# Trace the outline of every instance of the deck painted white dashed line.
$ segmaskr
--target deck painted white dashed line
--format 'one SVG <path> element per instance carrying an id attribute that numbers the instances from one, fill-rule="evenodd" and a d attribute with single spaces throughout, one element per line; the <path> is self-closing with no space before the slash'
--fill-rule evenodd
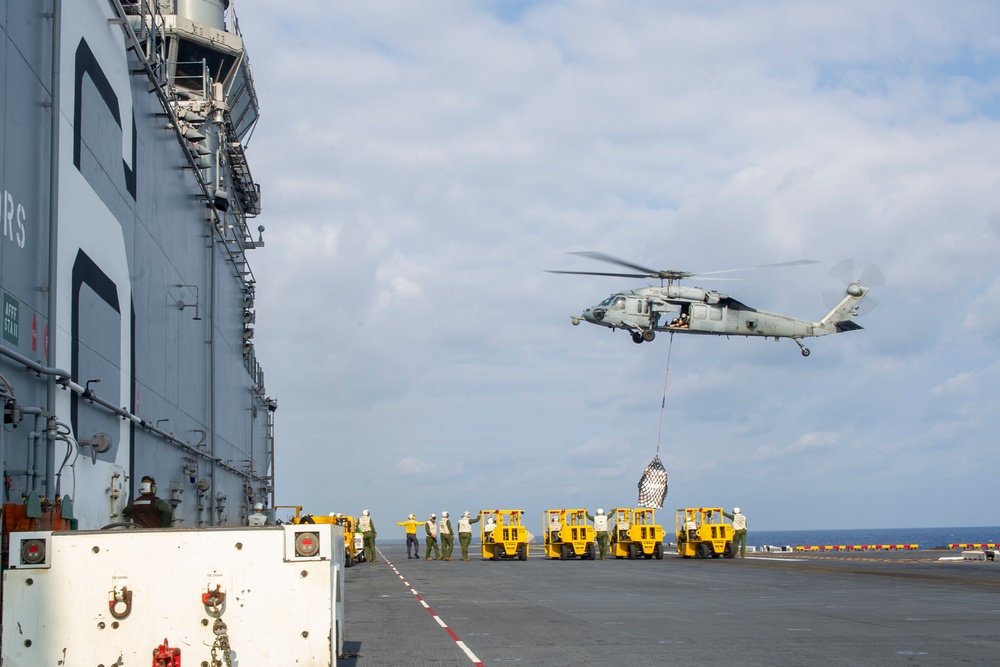
<path id="1" fill-rule="evenodd" d="M 474 665 L 478 667 L 484 667 L 483 663 L 475 654 L 428 604 L 410 584 L 391 562 L 379 551 L 383 559 L 393 570 L 404 584 L 413 594 L 424 608 L 431 614 L 434 619 L 446 632 L 456 644 L 461 649 Z"/>

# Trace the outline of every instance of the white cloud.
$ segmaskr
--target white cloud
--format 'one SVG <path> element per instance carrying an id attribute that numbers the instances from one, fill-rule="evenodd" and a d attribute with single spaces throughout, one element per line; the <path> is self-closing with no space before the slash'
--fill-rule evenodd
<path id="1" fill-rule="evenodd" d="M 804 434 L 789 445 L 788 452 L 797 452 L 815 449 L 823 449 L 830 448 L 838 444 L 839 440 L 839 434 L 830 432 L 812 432 Z"/>
<path id="2" fill-rule="evenodd" d="M 975 392 L 978 387 L 978 382 L 974 373 L 961 373 L 948 379 L 943 383 L 933 388 L 931 392 L 935 395 L 962 394 L 969 394 Z"/>
<path id="3" fill-rule="evenodd" d="M 431 466 L 417 458 L 408 456 L 402 458 L 396 463 L 395 468 L 396 472 L 405 476 L 412 476 L 423 475 L 432 470 Z"/>
<path id="4" fill-rule="evenodd" d="M 420 294 L 422 290 L 417 283 L 403 276 L 391 276 L 382 281 L 382 275 L 378 275 L 377 280 L 382 285 L 377 294 L 372 313 L 377 314 L 400 303 L 401 300 L 409 300 Z"/>
<path id="5" fill-rule="evenodd" d="M 824 450 L 833 448 L 839 443 L 840 434 L 831 432 L 809 432 L 801 435 L 789 444 L 782 446 L 769 443 L 757 448 L 753 457 L 758 462 L 797 456 L 813 450 Z"/>

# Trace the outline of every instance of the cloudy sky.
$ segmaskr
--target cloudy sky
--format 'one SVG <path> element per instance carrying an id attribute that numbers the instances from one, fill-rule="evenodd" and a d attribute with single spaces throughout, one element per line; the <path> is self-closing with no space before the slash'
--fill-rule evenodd
<path id="1" fill-rule="evenodd" d="M 741 505 L 755 529 L 995 525 L 1000 401 L 1000 6 L 993 2 L 882 1 L 630 2 L 604 0 L 364 2 L 235 2 L 254 70 L 263 116 L 248 146 L 254 178 L 262 185 L 266 247 L 251 257 L 258 282 L 257 348 L 270 395 L 277 397 L 277 500 L 315 512 L 371 510 L 382 536 L 393 537 L 406 514 L 498 508 L 525 508 L 532 528 L 546 508 L 627 506 L 636 503 L 638 479 L 658 449 L 671 477 L 666 507 Z M 676 336 L 673 342 L 662 435 L 658 437 L 669 337 L 636 346 L 627 334 L 569 320 L 615 291 L 645 286 L 644 280 L 547 274 L 544 269 L 615 271 L 575 253 L 596 250 L 656 268 L 702 272 L 808 258 L 819 264 L 741 274 L 742 282 L 688 284 L 719 289 L 756 308 L 817 320 L 828 311 L 823 292 L 844 288 L 827 273 L 845 257 L 879 266 L 886 282 L 871 293 L 879 306 L 859 319 L 865 330 L 809 340 L 806 359 L 792 341 Z"/>

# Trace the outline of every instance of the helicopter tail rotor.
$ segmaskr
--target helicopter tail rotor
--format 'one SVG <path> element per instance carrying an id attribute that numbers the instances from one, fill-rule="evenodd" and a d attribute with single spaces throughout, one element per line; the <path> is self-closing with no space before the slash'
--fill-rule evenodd
<path id="1" fill-rule="evenodd" d="M 827 273 L 837 284 L 836 288 L 829 289 L 824 291 L 824 300 L 829 308 L 835 307 L 843 297 L 845 293 L 856 296 L 860 286 L 870 289 L 879 287 L 885 284 L 884 275 L 877 265 L 870 262 L 863 264 L 850 257 L 840 262 Z M 878 305 L 878 301 L 868 296 L 859 305 L 859 316 L 867 314 Z"/>

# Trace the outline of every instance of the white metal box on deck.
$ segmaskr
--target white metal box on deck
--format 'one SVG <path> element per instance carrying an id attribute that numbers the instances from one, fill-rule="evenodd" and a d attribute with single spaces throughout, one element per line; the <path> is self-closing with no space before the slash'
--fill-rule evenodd
<path id="1" fill-rule="evenodd" d="M 165 529 L 12 533 L 10 540 L 10 569 L 4 573 L 2 644 L 2 667 L 33 667 L 37 665 L 148 665 L 158 652 L 179 658 L 186 665 L 219 664 L 246 667 L 270 667 L 293 664 L 308 667 L 335 665 L 343 644 L 344 620 L 343 585 L 344 533 L 340 525 L 308 524 L 249 528 Z"/>

